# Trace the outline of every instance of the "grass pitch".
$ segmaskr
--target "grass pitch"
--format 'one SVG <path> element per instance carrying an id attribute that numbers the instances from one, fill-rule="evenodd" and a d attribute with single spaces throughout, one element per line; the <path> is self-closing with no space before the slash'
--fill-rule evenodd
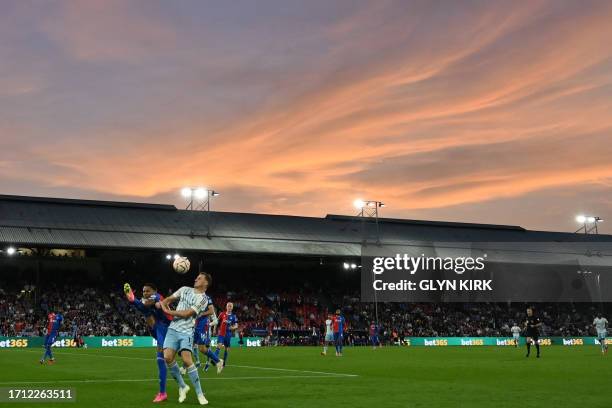
<path id="1" fill-rule="evenodd" d="M 321 407 L 471 407 L 612 407 L 612 356 L 602 356 L 598 347 L 542 347 L 542 359 L 525 358 L 525 349 L 508 347 L 386 348 L 374 350 L 370 348 L 345 348 L 344 357 L 336 358 L 332 352 L 324 357 L 319 355 L 321 348 L 304 347 L 266 348 L 231 349 L 228 365 L 219 377 L 213 369 L 199 375 L 211 407 L 238 407 Z M 157 390 L 157 369 L 154 349 L 55 349 L 56 365 L 40 366 L 38 362 L 43 349 L 0 350 L 0 387 L 55 388 L 76 388 L 77 403 L 72 404 L 46 403 L 0 403 L 0 406 L 35 407 L 49 406 L 108 407 L 112 408 L 154 406 L 151 402 Z M 161 406 L 178 406 L 176 382 L 169 375 L 168 384 L 169 400 Z M 198 406 L 192 389 L 182 406 Z"/>

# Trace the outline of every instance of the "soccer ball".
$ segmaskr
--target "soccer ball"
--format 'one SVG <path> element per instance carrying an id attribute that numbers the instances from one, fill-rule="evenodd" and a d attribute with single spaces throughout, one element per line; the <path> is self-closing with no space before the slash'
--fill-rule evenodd
<path id="1" fill-rule="evenodd" d="M 173 264 L 173 268 L 176 273 L 180 274 L 184 274 L 189 271 L 190 267 L 190 262 L 188 258 L 186 257 L 179 257 L 174 260 Z"/>

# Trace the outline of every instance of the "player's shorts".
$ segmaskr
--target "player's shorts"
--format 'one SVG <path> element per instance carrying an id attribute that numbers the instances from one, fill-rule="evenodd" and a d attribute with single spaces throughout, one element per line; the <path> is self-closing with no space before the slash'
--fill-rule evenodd
<path id="1" fill-rule="evenodd" d="M 373 344 L 375 344 L 379 343 L 379 339 L 377 335 L 373 335 L 375 336 L 370 336 L 370 342 Z"/>
<path id="2" fill-rule="evenodd" d="M 607 330 L 598 330 L 597 333 L 597 338 L 600 339 L 605 339 L 607 336 Z"/>
<path id="3" fill-rule="evenodd" d="M 342 345 L 343 343 L 343 334 L 338 332 L 339 333 L 334 333 L 334 341 L 336 345 Z"/>
<path id="4" fill-rule="evenodd" d="M 520 334 L 518 333 L 513 333 L 513 339 L 518 340 L 520 339 Z"/>
<path id="5" fill-rule="evenodd" d="M 151 331 L 151 335 L 156 339 L 158 347 L 162 347 L 164 344 L 165 340 L 168 330 L 168 325 L 161 323 L 156 323 L 152 330 Z"/>
<path id="6" fill-rule="evenodd" d="M 218 343 L 216 344 L 221 345 L 221 343 L 224 347 L 229 348 L 231 343 L 231 336 L 228 335 L 224 336 L 220 336 L 222 335 L 218 336 Z"/>
<path id="7" fill-rule="evenodd" d="M 176 329 L 168 328 L 163 345 L 163 349 L 169 348 L 178 351 L 179 353 L 183 350 L 187 350 L 192 353 L 193 347 L 193 334 L 190 334 L 176 331 Z"/>
<path id="8" fill-rule="evenodd" d="M 208 336 L 208 331 L 201 332 L 201 331 L 196 330 L 194 334 L 194 344 L 199 345 L 203 345 L 207 347 L 211 346 L 210 345 L 211 340 L 209 334 Z"/>
<path id="9" fill-rule="evenodd" d="M 326 333 L 325 337 L 325 341 L 328 342 L 332 342 L 334 341 L 334 337 L 333 333 Z"/>
<path id="10" fill-rule="evenodd" d="M 525 337 L 528 337 L 536 341 L 539 340 L 539 331 L 529 330 L 525 333 Z"/>
<path id="11" fill-rule="evenodd" d="M 44 345 L 47 346 L 51 346 L 55 342 L 57 335 L 57 333 L 53 333 L 45 336 L 45 341 Z"/>

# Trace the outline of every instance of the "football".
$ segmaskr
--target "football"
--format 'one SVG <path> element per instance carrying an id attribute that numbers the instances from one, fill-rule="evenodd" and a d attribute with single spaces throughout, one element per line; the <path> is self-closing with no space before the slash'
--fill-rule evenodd
<path id="1" fill-rule="evenodd" d="M 176 273 L 180 274 L 184 274 L 189 271 L 190 267 L 190 262 L 188 258 L 186 257 L 179 257 L 174 260 L 173 264 L 173 268 Z"/>

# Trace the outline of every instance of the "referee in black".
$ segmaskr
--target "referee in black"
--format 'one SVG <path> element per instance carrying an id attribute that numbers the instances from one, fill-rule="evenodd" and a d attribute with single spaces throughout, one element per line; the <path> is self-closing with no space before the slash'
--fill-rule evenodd
<path id="1" fill-rule="evenodd" d="M 539 331 L 542 324 L 539 318 L 535 316 L 533 308 L 529 307 L 526 311 L 527 315 L 527 319 L 525 322 L 525 333 L 526 339 L 527 353 L 526 357 L 530 356 L 531 345 L 532 341 L 535 345 L 537 353 L 536 357 L 540 358 Z"/>

